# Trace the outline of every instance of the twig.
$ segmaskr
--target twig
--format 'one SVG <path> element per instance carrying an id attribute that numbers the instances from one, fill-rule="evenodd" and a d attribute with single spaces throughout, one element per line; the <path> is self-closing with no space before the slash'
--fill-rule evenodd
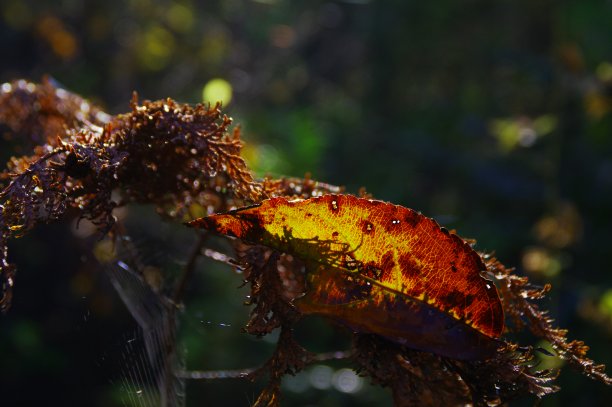
<path id="1" fill-rule="evenodd" d="M 193 371 L 187 371 L 177 372 L 177 377 L 193 380 L 206 380 L 229 379 L 245 379 L 261 368 L 244 368 L 246 369 L 232 370 Z M 312 362 L 323 362 L 333 360 L 342 360 L 351 358 L 355 351 L 337 351 L 335 352 L 330 352 L 317 354 L 312 358 Z"/>
<path id="2" fill-rule="evenodd" d="M 187 262 L 176 286 L 174 292 L 172 296 L 172 300 L 174 304 L 179 304 L 181 300 L 188 282 L 190 279 L 195 269 L 195 265 L 198 257 L 200 256 L 203 245 L 208 235 L 207 233 L 198 233 L 198 238 L 190 254 Z"/>
<path id="3" fill-rule="evenodd" d="M 241 269 L 241 264 L 233 258 L 225 254 L 209 248 L 205 248 L 202 254 L 206 257 L 231 267 Z"/>

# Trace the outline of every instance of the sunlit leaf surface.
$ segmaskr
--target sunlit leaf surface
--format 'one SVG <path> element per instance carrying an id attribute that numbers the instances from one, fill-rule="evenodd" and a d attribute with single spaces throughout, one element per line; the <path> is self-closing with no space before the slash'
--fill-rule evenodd
<path id="1" fill-rule="evenodd" d="M 379 201 L 364 199 L 348 195 L 327 195 L 305 200 L 289 201 L 283 198 L 269 199 L 259 205 L 197 220 L 192 225 L 214 230 L 219 233 L 237 237 L 247 242 L 261 244 L 294 254 L 317 267 L 309 267 L 309 291 L 295 303 L 302 312 L 321 314 L 337 319 L 356 329 L 377 333 L 420 349 L 460 358 L 476 358 L 485 356 L 494 347 L 504 328 L 504 318 L 500 300 L 495 286 L 481 275 L 486 269 L 479 255 L 461 238 L 441 227 L 433 220 L 407 208 Z"/>

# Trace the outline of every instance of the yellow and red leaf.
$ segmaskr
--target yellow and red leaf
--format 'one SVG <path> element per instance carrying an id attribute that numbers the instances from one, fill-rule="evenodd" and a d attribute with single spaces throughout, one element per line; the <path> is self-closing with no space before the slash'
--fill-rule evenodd
<path id="1" fill-rule="evenodd" d="M 190 224 L 242 239 L 246 242 L 263 245 L 295 255 L 318 266 L 308 271 L 309 289 L 305 296 L 294 302 L 303 313 L 322 314 L 340 321 L 356 329 L 376 333 L 421 349 L 467 358 L 479 357 L 479 348 L 493 348 L 482 344 L 496 342 L 504 330 L 504 315 L 498 293 L 493 283 L 482 276 L 486 268 L 478 254 L 463 239 L 441 227 L 433 220 L 413 210 L 388 203 L 345 195 L 326 195 L 321 197 L 291 201 L 284 198 L 269 199 L 257 205 L 195 220 Z M 462 343 L 475 348 L 471 351 L 462 348 Z M 451 345 L 451 351 L 439 351 Z"/>

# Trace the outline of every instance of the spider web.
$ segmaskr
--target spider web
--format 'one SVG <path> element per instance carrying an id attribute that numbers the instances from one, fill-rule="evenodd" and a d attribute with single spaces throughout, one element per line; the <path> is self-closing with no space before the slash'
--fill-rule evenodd
<path id="1" fill-rule="evenodd" d="M 124 238 L 118 243 L 118 258 L 105 267 L 107 275 L 122 301 L 136 323 L 137 327 L 134 336 L 127 341 L 121 353 L 121 374 L 122 403 L 127 406 L 147 407 L 151 406 L 174 407 L 181 407 L 185 405 L 185 380 L 177 374 L 184 370 L 184 354 L 177 346 L 177 327 L 176 308 L 167 297 L 150 284 L 144 277 L 142 265 L 134 255 L 133 244 L 128 239 Z"/>

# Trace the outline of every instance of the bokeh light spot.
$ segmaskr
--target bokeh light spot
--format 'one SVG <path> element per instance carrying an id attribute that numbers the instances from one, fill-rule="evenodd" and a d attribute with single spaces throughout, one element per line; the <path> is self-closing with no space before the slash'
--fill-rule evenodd
<path id="1" fill-rule="evenodd" d="M 232 99 L 233 90 L 231 84 L 227 81 L 223 79 L 219 78 L 215 78 L 208 81 L 204 87 L 203 86 L 202 97 L 204 102 L 208 102 L 213 104 L 217 102 L 221 102 L 225 106 L 229 105 Z"/>
<path id="2" fill-rule="evenodd" d="M 550 247 L 559 248 L 564 248 L 580 240 L 582 236 L 583 227 L 582 217 L 575 205 L 569 202 L 566 202 L 558 205 L 554 212 L 541 218 L 534 226 L 534 230 L 538 240 Z"/>
<path id="3" fill-rule="evenodd" d="M 328 366 L 324 365 L 317 365 L 312 368 L 310 372 L 309 379 L 312 386 L 313 387 L 320 390 L 324 390 L 329 389 L 332 385 L 332 377 L 334 372 L 332 368 Z"/>
<path id="4" fill-rule="evenodd" d="M 539 274 L 551 278 L 559 274 L 563 267 L 561 259 L 551 255 L 548 250 L 540 247 L 530 247 L 524 250 L 522 258 L 522 265 L 526 272 L 537 275 Z"/>
<path id="5" fill-rule="evenodd" d="M 145 31 L 142 37 L 138 48 L 140 63 L 144 67 L 154 71 L 164 68 L 168 64 L 169 59 L 175 48 L 175 43 L 173 33 L 158 25 L 154 25 Z"/>
<path id="6" fill-rule="evenodd" d="M 307 378 L 303 374 L 299 374 L 295 376 L 286 376 L 283 380 L 283 386 L 288 390 L 295 393 L 302 393 L 309 389 L 310 386 Z"/>
<path id="7" fill-rule="evenodd" d="M 68 59 L 74 56 L 77 50 L 77 42 L 76 38 L 72 33 L 68 31 L 62 21 L 55 17 L 47 16 L 40 20 L 37 25 L 37 29 L 39 34 L 50 46 L 53 52 L 59 57 L 63 59 Z"/>
<path id="8" fill-rule="evenodd" d="M 272 173 L 272 174 L 280 172 L 285 167 L 285 163 L 283 162 L 281 154 L 276 147 L 268 144 L 252 145 L 254 144 L 246 144 L 243 149 L 243 156 L 249 165 L 249 166 L 255 173 L 264 175 Z"/>
<path id="9" fill-rule="evenodd" d="M 9 26 L 15 29 L 21 30 L 26 28 L 31 22 L 33 13 L 25 2 L 21 1 L 13 1 L 7 4 L 6 4 L 3 10 L 3 15 L 5 23 Z"/>
<path id="10" fill-rule="evenodd" d="M 269 35 L 271 44 L 279 48 L 289 48 L 294 44 L 296 35 L 294 29 L 287 25 L 277 25 L 272 27 Z"/>
<path id="11" fill-rule="evenodd" d="M 606 82 L 612 81 L 612 63 L 608 62 L 602 62 L 597 66 L 596 71 L 597 76 L 601 81 Z"/>
<path id="12" fill-rule="evenodd" d="M 116 253 L 115 248 L 113 243 L 110 239 L 106 239 L 99 242 L 95 245 L 93 252 L 94 257 L 101 263 L 109 263 L 116 259 Z"/>
<path id="13" fill-rule="evenodd" d="M 492 120 L 489 127 L 492 134 L 497 138 L 499 146 L 503 152 L 508 152 L 518 147 L 532 147 L 540 137 L 547 135 L 553 132 L 557 126 L 557 118 L 553 115 L 543 115 L 536 118 L 532 118 L 524 116 Z"/>
<path id="14" fill-rule="evenodd" d="M 193 16 L 194 14 L 192 10 L 185 6 L 180 4 L 173 4 L 169 9 L 167 14 L 168 24 L 175 30 L 181 32 L 188 32 L 193 26 L 194 21 Z"/>
<path id="15" fill-rule="evenodd" d="M 215 26 L 206 31 L 205 35 L 203 37 L 202 43 L 198 53 L 199 58 L 202 63 L 209 67 L 220 67 L 230 53 L 241 52 L 232 47 L 232 42 L 231 33 L 223 27 Z"/>
<path id="16" fill-rule="evenodd" d="M 339 370 L 334 374 L 332 379 L 333 385 L 338 391 L 345 393 L 355 393 L 359 391 L 363 386 L 363 379 L 356 374 L 352 369 L 344 368 Z"/>
<path id="17" fill-rule="evenodd" d="M 599 303 L 599 308 L 601 312 L 605 315 L 607 315 L 610 320 L 612 320 L 612 289 L 608 289 L 602 296 Z"/>

